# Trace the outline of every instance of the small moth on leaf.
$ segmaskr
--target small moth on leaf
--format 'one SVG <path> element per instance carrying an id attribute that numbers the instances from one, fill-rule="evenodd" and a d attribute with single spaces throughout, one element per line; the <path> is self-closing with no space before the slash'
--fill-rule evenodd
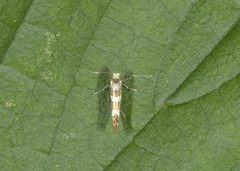
<path id="1" fill-rule="evenodd" d="M 120 75 L 120 73 L 112 73 L 111 75 L 110 84 L 105 86 L 103 89 L 93 94 L 99 94 L 108 89 L 109 87 L 110 89 L 110 94 L 109 94 L 111 101 L 111 108 L 112 120 L 112 124 L 114 132 L 117 132 L 119 123 L 119 121 L 120 115 L 121 113 L 125 120 L 127 119 L 127 116 L 123 113 L 121 108 L 123 88 L 122 88 L 123 86 L 128 89 L 135 91 L 137 91 L 137 90 L 130 88 L 122 82 Z M 105 104 L 101 102 L 100 105 Z M 98 99 L 100 100 L 100 101 L 105 99 Z M 101 98 L 103 96 L 99 97 Z M 131 103 L 130 101 L 129 103 Z M 129 115 L 128 113 L 127 115 Z"/>
<path id="2" fill-rule="evenodd" d="M 99 74 L 97 86 L 98 91 L 94 93 L 94 95 L 98 95 L 98 123 L 100 127 L 105 128 L 108 120 L 108 114 L 110 114 L 111 112 L 112 118 L 112 123 L 113 131 L 116 133 L 118 130 L 120 115 L 124 116 L 122 118 L 124 130 L 129 130 L 131 129 L 131 125 L 132 99 L 133 92 L 137 92 L 137 90 L 133 88 L 134 86 L 134 81 L 133 77 L 137 76 L 138 75 L 133 75 L 131 71 L 126 74 L 121 74 L 117 72 L 112 72 L 114 73 L 109 72 L 108 68 L 107 67 L 103 67 L 103 69 L 99 72 L 95 72 L 89 71 L 90 73 Z"/>

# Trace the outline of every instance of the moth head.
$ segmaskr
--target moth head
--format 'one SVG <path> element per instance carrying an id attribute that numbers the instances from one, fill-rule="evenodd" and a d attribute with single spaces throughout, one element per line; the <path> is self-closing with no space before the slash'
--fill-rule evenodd
<path id="1" fill-rule="evenodd" d="M 116 79 L 120 79 L 120 73 L 113 73 L 113 77 L 111 78 Z"/>

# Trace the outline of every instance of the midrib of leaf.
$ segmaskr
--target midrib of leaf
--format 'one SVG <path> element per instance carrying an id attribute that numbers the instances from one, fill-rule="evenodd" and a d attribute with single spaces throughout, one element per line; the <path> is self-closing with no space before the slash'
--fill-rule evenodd
<path id="1" fill-rule="evenodd" d="M 145 125 L 144 125 L 142 129 L 140 129 L 138 133 L 134 135 L 131 141 L 117 154 L 114 158 L 104 169 L 104 170 L 108 170 L 108 169 L 117 159 L 120 155 L 124 153 L 124 152 L 129 146 L 133 144 L 146 151 L 150 152 L 151 154 L 158 155 L 152 151 L 150 151 L 134 143 L 135 139 L 140 135 L 149 124 L 152 123 L 152 122 L 159 112 L 163 107 L 159 109 L 158 108 L 158 112 L 157 110 L 150 119 L 150 120 L 147 121 Z M 184 104 L 187 104 L 198 99 L 200 99 L 210 94 L 218 89 L 222 89 L 220 88 L 222 87 L 233 80 L 237 78 L 240 74 L 237 75 L 233 78 L 225 82 L 215 89 L 212 90 L 206 94 L 203 94 L 205 95 L 199 97 L 186 102 Z M 183 104 L 183 103 L 179 104 L 168 105 L 168 107 L 170 107 L 177 106 Z"/>
<path id="2" fill-rule="evenodd" d="M 221 38 L 218 43 L 217 42 L 208 54 L 206 54 L 206 55 L 201 62 L 196 65 L 194 69 L 190 72 L 189 73 L 185 78 L 177 87 L 169 96 L 169 97 L 165 99 L 167 104 L 168 102 L 177 92 L 188 79 L 189 78 L 191 77 L 193 73 L 197 70 L 200 65 L 205 62 L 205 61 L 210 55 L 218 46 L 227 36 L 231 31 L 235 29 L 236 26 L 240 20 L 240 17 L 238 17 L 237 21 L 234 23 L 233 24 L 229 29 Z M 233 79 L 231 79 L 223 83 L 216 88 L 207 93 L 208 94 L 213 91 L 217 89 L 227 82 L 231 80 Z M 196 98 L 191 100 L 191 101 L 197 99 L 201 97 L 201 96 Z M 235 75 L 234 79 L 236 77 Z"/>
<path id="3" fill-rule="evenodd" d="M 23 17 L 22 17 L 20 22 L 16 29 L 15 29 L 13 34 L 11 38 L 11 41 L 9 42 L 7 47 L 4 52 L 2 56 L 0 56 L 0 64 L 2 64 L 2 62 L 8 51 L 15 39 L 18 31 L 20 27 L 21 27 L 24 22 L 25 19 L 27 15 L 30 10 L 31 7 L 33 3 L 33 0 L 31 0 L 27 8 L 26 9 L 24 14 Z"/>
<path id="4" fill-rule="evenodd" d="M 178 105 L 191 103 L 191 102 L 199 99 L 209 95 L 210 94 L 215 91 L 219 89 L 230 82 L 238 77 L 239 77 L 240 73 L 237 74 L 232 78 L 224 82 L 220 85 L 218 86 L 214 89 L 213 89 L 205 94 L 203 94 L 203 95 L 196 98 L 194 98 L 188 101 L 180 103 L 174 104 L 170 104 L 167 106 L 177 106 Z"/>
<path id="5" fill-rule="evenodd" d="M 181 86 L 191 75 L 199 66 L 199 64 L 200 66 L 214 50 L 224 39 L 235 27 L 240 20 L 240 16 L 239 15 L 237 19 L 225 33 L 206 55 L 205 56 L 195 67 L 193 70 L 191 70 L 185 78 L 168 97 L 163 100 L 166 102 L 167 104 L 167 102 L 171 97 L 175 95 L 175 94 Z M 159 107 L 156 111 L 152 116 L 138 132 L 133 136 L 131 141 L 127 144 L 126 145 L 114 158 L 103 170 L 108 170 L 108 169 L 113 163 L 113 162 L 117 160 L 118 156 L 120 156 L 130 145 L 134 143 L 134 141 L 138 135 L 142 133 L 147 125 L 152 122 L 152 121 L 156 115 L 164 106 Z M 191 100 L 185 103 L 188 103 L 194 100 L 199 99 L 205 96 L 206 96 L 217 89 L 221 88 L 221 87 L 237 77 L 239 74 L 233 78 L 223 83 L 216 88 L 205 94 L 204 95 L 197 98 Z M 191 9 L 190 9 L 185 18 L 179 25 L 177 29 L 178 30 L 182 25 L 188 18 L 188 17 L 191 13 Z M 180 104 L 175 104 L 173 105 L 168 105 L 171 106 L 175 106 Z M 156 81 L 155 84 L 157 83 Z"/>

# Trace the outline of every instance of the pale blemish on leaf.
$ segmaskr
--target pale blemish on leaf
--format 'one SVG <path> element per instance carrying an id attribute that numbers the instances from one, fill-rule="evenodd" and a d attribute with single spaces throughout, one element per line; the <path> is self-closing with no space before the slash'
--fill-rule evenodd
<path id="1" fill-rule="evenodd" d="M 71 138 L 76 138 L 76 134 L 74 133 L 70 133 Z"/>
<path id="2" fill-rule="evenodd" d="M 69 139 L 69 137 L 65 132 L 63 135 L 64 140 L 65 139 Z"/>
<path id="3" fill-rule="evenodd" d="M 51 45 L 52 47 L 52 45 L 56 40 L 54 35 L 50 32 L 46 32 L 45 34 L 46 38 L 46 44 L 45 51 L 44 51 L 46 55 L 47 59 L 47 60 L 50 64 L 52 61 L 51 57 L 53 53 L 52 49 Z"/>
<path id="4" fill-rule="evenodd" d="M 54 76 L 52 72 L 50 71 L 45 71 L 47 72 L 42 72 L 40 76 L 42 78 L 40 79 L 47 80 L 53 80 Z"/>
<path id="5" fill-rule="evenodd" d="M 5 103 L 5 107 L 8 108 L 15 107 L 16 105 L 16 104 L 13 99 L 8 99 Z"/>

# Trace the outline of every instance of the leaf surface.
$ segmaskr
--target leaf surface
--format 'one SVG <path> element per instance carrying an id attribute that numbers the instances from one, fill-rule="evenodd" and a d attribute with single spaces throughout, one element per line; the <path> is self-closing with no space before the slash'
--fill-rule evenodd
<path id="1" fill-rule="evenodd" d="M 239 168 L 239 146 L 240 138 L 238 134 L 240 127 L 238 123 L 239 113 L 239 98 L 240 38 L 240 2 L 236 0 L 224 1 L 168 0 L 134 1 L 121 0 L 117 1 L 104 0 L 92 1 L 53 1 L 21 1 L 21 5 L 15 6 L 2 0 L 0 4 L 4 4 L 9 10 L 18 9 L 13 14 L 6 10 L 1 13 L 0 20 L 12 22 L 10 14 L 18 18 L 19 22 L 6 32 L 5 27 L 1 27 L 0 35 L 7 37 L 0 41 L 1 50 L 0 55 L 2 61 L 0 67 L 0 133 L 1 137 L 0 146 L 0 169 L 6 170 L 137 170 L 226 170 Z M 98 98 L 92 94 L 96 91 L 98 75 L 88 71 L 100 71 L 104 65 L 112 72 L 126 73 L 126 71 L 138 75 L 152 75 L 153 77 L 137 76 L 134 80 L 135 88 L 139 91 L 133 94 L 132 101 L 131 132 L 125 132 L 120 122 L 120 129 L 117 135 L 113 135 L 111 122 L 107 123 L 105 130 L 98 130 Z"/>

